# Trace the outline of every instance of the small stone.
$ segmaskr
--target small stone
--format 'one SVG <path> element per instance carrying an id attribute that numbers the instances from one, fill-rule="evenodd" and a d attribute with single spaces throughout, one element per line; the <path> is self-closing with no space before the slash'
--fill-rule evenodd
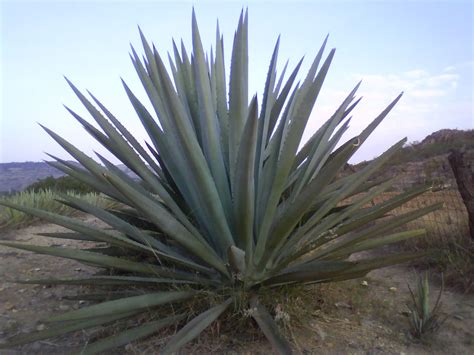
<path id="1" fill-rule="evenodd" d="M 84 300 L 80 300 L 79 303 L 79 305 L 85 304 L 87 302 Z"/>
<path id="2" fill-rule="evenodd" d="M 77 272 L 81 271 L 81 268 L 76 268 L 73 270 Z"/>
<path id="3" fill-rule="evenodd" d="M 133 351 L 133 346 L 131 344 L 127 344 L 125 347 L 125 350 L 129 351 Z"/>
<path id="4" fill-rule="evenodd" d="M 22 293 L 23 293 L 27 290 L 25 289 L 21 289 L 17 292 Z"/>
<path id="5" fill-rule="evenodd" d="M 70 308 L 70 306 L 66 305 L 60 305 L 59 308 L 60 310 L 65 311 L 69 310 Z"/>
<path id="6" fill-rule="evenodd" d="M 15 307 L 12 303 L 8 302 L 7 301 L 4 305 L 4 307 L 5 309 L 10 310 L 14 309 Z"/>
<path id="7" fill-rule="evenodd" d="M 367 287 L 368 286 L 368 282 L 365 280 L 364 279 L 361 283 L 361 285 Z"/>
<path id="8" fill-rule="evenodd" d="M 43 324 L 41 324 L 37 326 L 36 329 L 37 331 L 41 331 L 45 329 L 45 325 Z"/>
<path id="9" fill-rule="evenodd" d="M 321 340 L 324 341 L 327 335 L 326 332 L 324 332 L 317 324 L 314 328 L 316 331 Z"/>
<path id="10" fill-rule="evenodd" d="M 390 286 L 389 291 L 394 292 L 398 291 L 397 290 L 397 288 L 395 287 L 391 287 Z"/>
<path id="11" fill-rule="evenodd" d="M 456 314 L 458 315 L 454 315 L 454 319 L 455 318 L 459 320 L 464 320 L 464 317 L 460 315 Z"/>
<path id="12" fill-rule="evenodd" d="M 404 311 L 400 311 L 400 314 L 405 316 L 409 316 L 411 315 L 411 311 L 407 310 L 402 310 Z"/>
<path id="13" fill-rule="evenodd" d="M 34 268 L 33 270 L 37 272 L 42 270 L 40 269 L 42 268 Z"/>
<path id="14" fill-rule="evenodd" d="M 352 306 L 347 303 L 343 302 L 336 302 L 335 305 L 338 308 L 343 308 L 352 309 Z"/>

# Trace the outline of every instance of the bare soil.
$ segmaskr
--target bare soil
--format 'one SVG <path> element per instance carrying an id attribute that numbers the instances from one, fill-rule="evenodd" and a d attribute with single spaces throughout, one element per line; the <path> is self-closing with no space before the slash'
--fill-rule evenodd
<path id="1" fill-rule="evenodd" d="M 442 298 L 443 312 L 450 316 L 437 334 L 423 342 L 413 339 L 409 333 L 407 303 L 409 296 L 407 284 L 415 285 L 416 274 L 409 266 L 395 266 L 371 272 L 366 278 L 362 279 L 308 287 L 306 291 L 311 293 L 311 302 L 302 305 L 304 320 L 291 320 L 285 328 L 294 343 L 297 354 L 474 354 L 474 300 L 472 295 L 463 295 L 450 290 L 445 291 Z M 80 307 L 83 302 L 66 300 L 66 296 L 76 294 L 78 287 L 17 284 L 12 282 L 16 278 L 49 278 L 79 277 L 92 274 L 98 270 L 74 261 L 46 256 L 0 246 L 0 341 L 17 334 L 42 329 L 45 325 L 40 321 L 51 315 Z M 184 351 L 190 353 L 271 353 L 270 345 L 259 335 L 251 336 L 221 331 L 214 325 Z M 92 333 L 84 331 L 46 341 L 41 341 L 8 350 L 0 350 L 0 354 L 66 354 L 78 349 L 90 339 Z M 0 239 L 20 241 L 40 245 L 60 245 L 66 247 L 74 247 L 88 242 L 40 237 L 38 233 L 63 231 L 61 227 L 50 224 L 43 224 L 6 232 L 0 232 Z M 111 352 L 115 354 L 155 354 L 162 341 L 152 338 Z M 431 284 L 433 298 L 439 290 L 439 285 Z M 99 223 L 92 218 L 82 217 L 90 223 Z"/>

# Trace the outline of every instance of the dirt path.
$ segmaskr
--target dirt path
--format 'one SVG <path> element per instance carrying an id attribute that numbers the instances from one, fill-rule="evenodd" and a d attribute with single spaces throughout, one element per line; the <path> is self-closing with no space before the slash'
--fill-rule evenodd
<path id="1" fill-rule="evenodd" d="M 315 303 L 306 310 L 311 319 L 306 326 L 292 329 L 293 340 L 299 353 L 338 354 L 474 354 L 474 300 L 472 296 L 465 296 L 446 290 L 442 299 L 444 312 L 451 315 L 438 334 L 426 344 L 416 342 L 408 335 L 408 318 L 406 304 L 408 297 L 407 283 L 414 286 L 417 275 L 407 266 L 397 266 L 374 271 L 363 280 L 353 280 L 335 284 L 321 285 L 307 290 L 314 293 Z M 15 284 L 9 281 L 18 278 L 76 277 L 93 273 L 95 269 L 69 260 L 34 254 L 0 246 L 0 340 L 13 335 L 43 328 L 41 321 L 50 315 L 79 307 L 79 301 L 68 301 L 63 298 L 76 293 L 62 285 L 49 287 L 44 286 Z M 64 354 L 86 342 L 88 337 L 86 331 L 48 341 L 40 341 L 10 350 L 0 350 L 0 354 Z M 39 245 L 60 245 L 66 247 L 73 247 L 86 242 L 47 238 L 35 235 L 39 233 L 64 231 L 58 226 L 45 224 L 7 232 L 0 233 L 0 239 L 22 241 Z M 269 348 L 267 344 L 258 339 L 251 343 L 232 343 L 224 333 L 214 339 L 215 344 L 198 344 L 192 348 L 197 353 L 209 352 L 211 348 L 216 352 L 232 349 L 237 352 L 247 352 L 268 353 Z M 149 346 L 132 346 L 120 353 L 154 353 Z M 438 286 L 432 284 L 432 295 L 437 294 Z M 234 345 L 220 346 L 223 341 Z M 89 223 L 99 223 L 90 217 Z"/>

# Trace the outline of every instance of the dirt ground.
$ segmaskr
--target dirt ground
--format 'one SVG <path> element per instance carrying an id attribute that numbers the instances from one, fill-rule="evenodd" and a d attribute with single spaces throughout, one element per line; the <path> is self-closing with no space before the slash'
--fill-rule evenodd
<path id="1" fill-rule="evenodd" d="M 305 312 L 307 320 L 304 326 L 287 327 L 298 354 L 474 354 L 474 300 L 472 295 L 463 295 L 447 289 L 442 296 L 443 312 L 450 316 L 437 335 L 424 342 L 415 341 L 409 333 L 406 303 L 409 296 L 407 284 L 415 285 L 416 276 L 413 270 L 406 266 L 395 266 L 371 272 L 366 278 L 308 288 L 308 292 L 314 293 L 313 301 Z M 64 298 L 76 293 L 77 287 L 25 285 L 10 282 L 16 278 L 79 277 L 93 273 L 95 269 L 69 260 L 40 255 L 0 246 L 0 341 L 16 334 L 42 329 L 45 325 L 40 321 L 53 314 L 79 308 L 83 301 L 72 301 Z M 234 334 L 214 333 L 205 335 L 196 340 L 186 352 L 203 353 L 271 353 L 270 347 L 262 337 L 257 336 L 253 339 L 237 339 Z M 0 354 L 66 354 L 78 349 L 89 340 L 90 334 L 85 331 L 45 341 L 40 341 L 10 350 L 0 350 Z M 37 233 L 63 231 L 60 227 L 48 223 L 0 233 L 0 239 L 21 241 L 39 245 L 57 245 L 73 247 L 86 242 L 40 237 Z M 117 354 L 155 353 L 159 343 L 152 339 L 111 352 Z M 436 296 L 439 286 L 432 284 L 432 294 Z M 91 218 L 87 218 L 88 223 L 99 223 Z"/>

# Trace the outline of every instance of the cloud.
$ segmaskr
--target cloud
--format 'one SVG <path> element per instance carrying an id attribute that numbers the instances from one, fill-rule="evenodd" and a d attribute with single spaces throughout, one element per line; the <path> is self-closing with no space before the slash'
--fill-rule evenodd
<path id="1" fill-rule="evenodd" d="M 382 74 L 372 73 L 356 73 L 347 76 L 347 81 L 356 82 L 362 79 L 362 84 L 358 94 L 364 98 L 353 113 L 354 117 L 351 121 L 351 127 L 346 135 L 347 139 L 356 135 L 370 123 L 400 92 L 404 92 L 403 97 L 365 145 L 354 161 L 370 159 L 379 154 L 401 138 L 407 136 L 409 141 L 420 140 L 434 131 L 444 128 L 456 128 L 465 129 L 472 128 L 472 98 L 466 98 L 466 86 L 461 75 L 463 71 L 457 66 L 448 66 L 438 72 L 434 73 L 424 69 L 415 68 L 397 73 Z M 316 107 L 305 134 L 306 139 L 332 114 L 346 96 L 351 87 L 347 87 L 348 91 L 329 88 Z"/>

